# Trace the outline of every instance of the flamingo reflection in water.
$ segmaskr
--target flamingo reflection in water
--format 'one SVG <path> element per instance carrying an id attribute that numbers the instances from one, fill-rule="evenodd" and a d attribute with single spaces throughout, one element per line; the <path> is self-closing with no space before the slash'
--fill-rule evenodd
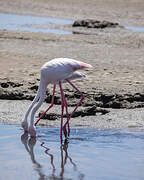
<path id="1" fill-rule="evenodd" d="M 36 143 L 36 139 L 34 138 L 29 138 L 28 133 L 24 133 L 21 137 L 21 141 L 24 146 L 26 150 L 29 154 L 32 162 L 34 165 L 34 169 L 38 174 L 40 178 L 40 179 L 44 179 L 45 177 L 45 175 L 42 170 L 42 165 L 38 163 L 35 159 L 34 151 L 34 147 Z"/>
<path id="2" fill-rule="evenodd" d="M 34 170 L 38 173 L 39 177 L 39 179 L 48 179 L 46 178 L 55 179 L 59 179 L 59 178 L 63 179 L 64 177 L 64 170 L 68 160 L 69 158 L 69 161 L 72 165 L 73 166 L 73 170 L 78 172 L 78 178 L 79 180 L 83 180 L 84 178 L 84 174 L 80 173 L 78 170 L 77 166 L 73 161 L 71 157 L 69 156 L 68 151 L 68 141 L 66 141 L 60 146 L 61 162 L 61 168 L 59 176 L 55 175 L 56 173 L 56 168 L 54 164 L 54 155 L 49 152 L 50 150 L 50 148 L 46 147 L 44 142 L 43 142 L 39 145 L 46 150 L 44 152 L 48 155 L 50 159 L 50 163 L 52 167 L 52 172 L 50 176 L 46 176 L 48 175 L 44 174 L 43 167 L 37 160 L 36 162 L 34 151 L 34 146 L 36 145 L 37 139 L 35 138 L 29 138 L 28 133 L 24 133 L 21 137 L 21 141 L 29 155 L 30 155 L 31 160 L 35 167 Z"/>

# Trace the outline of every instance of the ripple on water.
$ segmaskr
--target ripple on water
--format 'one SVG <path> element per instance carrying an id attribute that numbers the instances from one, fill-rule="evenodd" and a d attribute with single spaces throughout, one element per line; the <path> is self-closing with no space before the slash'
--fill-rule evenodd
<path id="1" fill-rule="evenodd" d="M 31 139 L 26 135 L 22 135 L 23 133 L 19 126 L 0 124 L 0 140 L 1 144 L 0 153 L 0 180 L 9 179 L 19 179 L 23 176 L 23 180 L 52 179 L 82 179 L 86 180 L 91 179 L 100 179 L 105 180 L 109 179 L 128 180 L 133 180 L 137 179 L 142 180 L 144 176 L 143 168 L 144 166 L 144 131 L 126 130 L 106 130 L 90 128 L 71 128 L 71 135 L 68 143 L 64 143 L 61 147 L 59 136 L 59 128 L 47 127 L 37 127 L 38 140 Z"/>

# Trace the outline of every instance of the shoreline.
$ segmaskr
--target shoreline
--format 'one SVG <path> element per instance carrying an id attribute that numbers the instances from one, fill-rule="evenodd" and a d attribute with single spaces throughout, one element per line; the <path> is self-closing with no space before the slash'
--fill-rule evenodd
<path id="1" fill-rule="evenodd" d="M 0 30 L 0 65 L 1 69 L 0 74 L 0 99 L 7 100 L 32 100 L 36 93 L 39 84 L 40 68 L 45 62 L 58 57 L 67 57 L 83 61 L 94 66 L 94 70 L 85 71 L 84 73 L 89 77 L 85 80 L 77 80 L 74 82 L 84 94 L 86 98 L 79 112 L 80 116 L 76 117 L 81 119 L 81 114 L 89 112 L 93 110 L 95 114 L 100 113 L 97 111 L 111 111 L 102 116 L 108 117 L 112 112 L 131 111 L 129 112 L 141 111 L 144 107 L 144 83 L 143 79 L 144 75 L 144 32 L 136 32 L 119 27 L 115 28 L 96 29 L 92 28 L 74 27 L 71 25 L 41 25 L 42 28 L 57 28 L 68 31 L 74 32 L 75 33 L 61 35 L 53 34 L 35 33 L 23 31 L 14 31 Z M 143 4 L 143 0 L 128 2 L 121 0 L 115 4 L 115 0 L 105 1 L 101 1 L 95 0 L 88 4 L 86 0 L 81 0 L 78 2 L 75 0 L 70 0 L 68 4 L 66 0 L 62 2 L 58 3 L 58 0 L 50 1 L 47 4 L 45 0 L 33 2 L 32 0 L 23 1 L 21 5 L 18 0 L 14 0 L 14 4 L 9 4 L 9 0 L 4 1 L 6 2 L 0 2 L 0 13 L 25 14 L 49 17 L 57 17 L 71 19 L 93 19 L 102 21 L 106 20 L 118 23 L 123 26 L 135 26 L 144 27 L 143 16 L 144 18 Z M 76 104 L 78 97 L 76 93 L 65 84 L 63 86 L 68 100 L 68 104 L 72 107 Z M 49 84 L 46 101 L 49 104 L 51 97 L 51 92 L 52 86 Z M 58 90 L 56 95 L 55 102 L 56 105 L 60 105 L 60 94 Z M 132 121 L 136 123 L 139 119 L 133 119 L 136 117 L 132 117 Z M 86 113 L 86 117 L 93 117 L 88 115 Z M 109 122 L 105 120 L 107 126 Z M 121 123 L 124 121 L 120 118 Z M 115 117 L 115 112 L 113 117 Z"/>
<path id="2" fill-rule="evenodd" d="M 125 109 L 124 108 L 130 109 L 139 108 L 143 108 L 144 106 L 144 93 L 135 92 L 129 93 L 125 92 L 121 93 L 111 92 L 113 93 L 102 91 L 97 92 L 94 88 L 90 90 L 92 91 L 82 91 L 85 97 L 85 99 L 83 103 L 82 102 L 82 107 L 89 107 L 96 106 L 102 108 Z M 24 84 L 23 82 L 19 82 L 7 80 L 4 80 L 0 81 L 0 99 L 7 100 L 28 100 L 32 101 L 36 94 L 38 89 L 38 84 L 39 80 L 36 81 L 38 82 Z M 74 106 L 78 103 L 75 101 L 80 98 L 78 94 L 72 89 L 69 89 L 65 84 L 64 88 L 65 94 L 67 98 L 67 100 L 70 106 Z M 48 85 L 45 102 L 47 103 L 51 103 L 51 93 L 52 85 Z M 55 97 L 55 99 L 54 104 L 59 105 L 61 105 L 61 99 L 59 90 L 57 90 Z M 77 81 L 78 80 L 74 81 L 77 82 Z"/>
<path id="3" fill-rule="evenodd" d="M 143 123 L 144 113 L 143 115 L 144 108 L 137 108 L 135 109 L 110 109 L 109 108 L 110 112 L 105 114 L 101 114 L 101 112 L 97 112 L 96 115 L 84 116 L 78 116 L 70 119 L 70 126 L 73 127 L 90 127 L 100 129 L 127 129 L 144 130 L 144 121 Z M 5 124 L 16 124 L 20 125 L 23 119 L 28 106 L 29 106 L 31 102 L 26 100 L 0 100 L 0 123 Z M 46 119 L 41 119 L 38 125 L 38 126 L 43 127 L 41 126 L 56 127 L 60 127 L 60 117 L 55 115 L 60 115 L 61 111 L 61 109 L 59 105 L 54 105 L 53 107 L 48 114 L 50 118 Z M 48 106 L 47 103 L 43 103 L 43 104 L 39 111 L 36 113 L 35 120 L 38 118 L 40 112 L 44 111 Z M 69 107 L 69 112 L 71 112 L 72 111 L 74 107 Z M 82 107 L 78 108 L 78 112 L 81 111 Z M 65 117 L 64 120 L 66 120 Z"/>

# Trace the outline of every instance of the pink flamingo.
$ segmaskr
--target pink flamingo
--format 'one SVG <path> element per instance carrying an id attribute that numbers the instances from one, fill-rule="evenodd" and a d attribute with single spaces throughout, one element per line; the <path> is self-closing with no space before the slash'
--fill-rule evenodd
<path id="1" fill-rule="evenodd" d="M 54 98 L 56 86 L 58 84 L 60 88 L 61 96 L 61 107 L 62 111 L 61 116 L 61 121 L 60 136 L 62 142 L 62 130 L 66 138 L 70 133 L 69 121 L 72 116 L 75 112 L 78 107 L 82 102 L 84 100 L 84 96 L 78 89 L 71 81 L 71 80 L 79 78 L 85 78 L 86 76 L 82 74 L 81 74 L 76 70 L 87 68 L 91 68 L 93 67 L 89 64 L 79 61 L 73 59 L 65 58 L 56 58 L 44 64 L 41 69 L 40 74 L 40 83 L 37 94 L 36 95 L 26 113 L 25 116 L 24 120 L 22 122 L 22 126 L 25 132 L 28 132 L 31 136 L 32 137 L 36 137 L 36 129 L 35 127 L 39 121 L 53 105 L 54 103 Z M 68 113 L 68 107 L 66 99 L 63 91 L 62 84 L 62 83 L 67 82 L 82 96 L 80 100 L 70 115 Z M 53 89 L 53 91 L 51 103 L 47 110 L 46 110 L 34 124 L 34 116 L 36 112 L 40 107 L 45 99 L 46 93 L 46 89 L 49 83 L 50 83 L 54 84 Z M 67 120 L 63 126 L 63 117 L 64 109 L 65 107 L 66 111 Z M 28 115 L 32 109 L 30 123 L 29 128 L 28 125 Z M 66 127 L 68 127 L 68 135 L 67 132 Z"/>

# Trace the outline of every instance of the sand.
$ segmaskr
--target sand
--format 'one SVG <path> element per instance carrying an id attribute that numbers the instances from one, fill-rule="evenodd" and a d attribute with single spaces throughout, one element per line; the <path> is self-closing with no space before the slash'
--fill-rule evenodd
<path id="1" fill-rule="evenodd" d="M 71 27 L 71 25 L 59 25 L 58 28 L 75 32 L 75 33 L 68 35 L 62 35 L 24 32 L 20 31 L 14 31 L 0 30 L 0 65 L 1 69 L 0 74 L 0 99 L 29 99 L 33 99 L 37 89 L 32 87 L 39 85 L 39 74 L 40 68 L 45 62 L 57 57 L 66 57 L 84 61 L 94 66 L 94 69 L 84 72 L 88 77 L 88 79 L 82 81 L 77 80 L 75 83 L 86 96 L 86 100 L 83 106 L 92 106 L 96 104 L 101 107 L 107 108 L 111 108 L 111 112 L 116 108 L 131 108 L 144 107 L 144 83 L 143 79 L 144 75 L 144 32 L 136 32 L 117 27 L 119 28 L 111 28 L 96 30 L 97 29 L 75 28 Z M 144 15 L 144 5 L 143 0 L 133 0 L 129 1 L 121 0 L 117 1 L 111 0 L 94 0 L 90 2 L 85 0 L 76 1 L 76 0 L 64 1 L 52 0 L 48 1 L 44 0 L 40 1 L 27 0 L 19 2 L 18 0 L 11 1 L 7 0 L 0 2 L 0 13 L 18 14 L 43 16 L 70 19 L 86 19 L 91 18 L 99 20 L 106 20 L 114 22 L 118 22 L 121 26 L 131 26 L 144 27 L 144 23 L 143 19 Z M 108 104 L 103 103 L 108 96 Z M 98 96 L 105 97 L 97 101 Z M 141 119 L 137 120 L 133 117 L 135 123 Z M 64 88 L 68 89 L 67 85 L 64 85 Z M 69 95 L 73 93 L 68 90 Z M 70 102 L 75 103 L 71 98 Z M 6 83 L 6 87 L 1 84 Z M 114 100 L 110 99 L 113 95 Z M 129 111 L 133 112 L 133 108 Z M 59 93 L 56 94 L 59 98 Z M 18 98 L 11 98 L 16 96 Z"/>

